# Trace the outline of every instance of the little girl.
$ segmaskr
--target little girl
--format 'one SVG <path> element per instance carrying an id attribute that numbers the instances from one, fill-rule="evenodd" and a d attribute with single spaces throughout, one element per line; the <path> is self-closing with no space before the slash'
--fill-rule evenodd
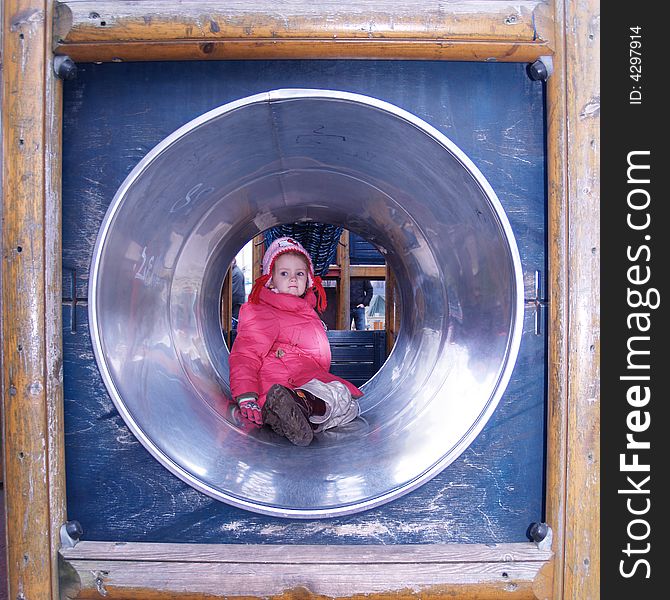
<path id="1" fill-rule="evenodd" d="M 240 309 L 237 336 L 230 355 L 230 381 L 232 394 L 245 418 L 258 425 L 267 424 L 277 433 L 288 438 L 295 445 L 306 446 L 311 443 L 314 433 L 350 422 L 359 416 L 360 410 L 357 399 L 364 394 L 349 382 L 330 373 L 331 352 L 324 324 L 315 311 L 315 307 L 322 313 L 326 307 L 326 300 L 320 277 L 315 277 L 311 257 L 302 245 L 290 237 L 275 239 L 266 251 L 262 263 L 262 275 L 255 282 L 247 302 Z"/>

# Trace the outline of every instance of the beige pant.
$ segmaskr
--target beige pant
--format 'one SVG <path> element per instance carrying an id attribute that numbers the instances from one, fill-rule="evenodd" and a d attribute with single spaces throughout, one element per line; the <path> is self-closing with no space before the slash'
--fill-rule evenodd
<path id="1" fill-rule="evenodd" d="M 357 400 L 352 397 L 350 392 L 344 384 L 338 381 L 334 381 L 329 383 L 324 383 L 316 379 L 313 379 L 298 388 L 306 391 L 323 400 L 326 405 L 326 411 L 324 415 L 315 415 L 309 418 L 311 422 L 318 425 L 316 433 L 351 422 L 359 416 L 360 412 L 360 407 Z"/>

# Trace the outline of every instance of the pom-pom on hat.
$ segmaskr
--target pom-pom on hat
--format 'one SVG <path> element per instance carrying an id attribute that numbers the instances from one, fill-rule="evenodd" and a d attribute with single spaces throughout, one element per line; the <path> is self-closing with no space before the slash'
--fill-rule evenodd
<path id="1" fill-rule="evenodd" d="M 317 299 L 317 308 L 319 312 L 323 312 L 327 305 L 325 291 L 322 286 L 321 277 L 315 276 L 312 260 L 306 249 L 296 240 L 290 237 L 284 237 L 274 240 L 270 245 L 263 256 L 262 263 L 262 275 L 255 281 L 248 300 L 253 303 L 258 303 L 260 294 L 260 290 L 264 287 L 269 287 L 271 283 L 272 272 L 275 261 L 280 254 L 291 253 L 296 253 L 304 256 L 308 267 L 307 290 L 314 288 Z"/>

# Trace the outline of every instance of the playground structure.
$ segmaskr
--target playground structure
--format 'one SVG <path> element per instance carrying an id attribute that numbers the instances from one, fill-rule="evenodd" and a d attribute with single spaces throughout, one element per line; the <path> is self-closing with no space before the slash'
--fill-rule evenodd
<path id="1" fill-rule="evenodd" d="M 272 548 L 208 547 L 84 546 L 62 549 L 61 526 L 66 520 L 63 477 L 61 349 L 59 211 L 59 82 L 52 76 L 50 44 L 52 3 L 8 3 L 4 8 L 3 156 L 3 396 L 5 420 L 5 457 L 9 523 L 31 523 L 9 527 L 10 593 L 58 597 L 57 557 L 60 552 L 79 574 L 80 592 L 104 588 L 111 597 L 142 597 L 148 593 L 189 596 L 189 582 L 207 583 L 208 565 L 255 571 L 268 562 L 279 566 L 259 580 L 239 579 L 227 589 L 206 588 L 209 594 L 262 596 L 287 592 L 304 580 L 312 593 L 342 596 L 363 593 L 391 594 L 405 588 L 494 597 L 504 589 L 512 597 L 594 597 L 597 581 L 597 485 L 597 404 L 588 401 L 596 396 L 597 323 L 577 320 L 591 311 L 597 292 L 597 233 L 593 219 L 595 199 L 582 191 L 593 189 L 597 154 L 587 140 L 595 139 L 595 121 L 580 119 L 580 109 L 595 97 L 585 64 L 593 59 L 589 49 L 597 47 L 594 5 L 524 3 L 512 11 L 502 3 L 487 3 L 490 12 L 481 13 L 481 3 L 455 3 L 451 9 L 462 12 L 459 19 L 444 19 L 440 32 L 423 30 L 416 16 L 396 15 L 395 24 L 404 19 L 415 27 L 394 38 L 377 30 L 357 41 L 356 20 L 384 22 L 343 6 L 335 26 L 323 16 L 297 13 L 288 37 L 268 35 L 265 29 L 272 13 L 261 8 L 245 17 L 259 26 L 249 33 L 244 21 L 206 9 L 214 25 L 199 40 L 181 33 L 200 20 L 196 5 L 179 5 L 179 15 L 158 11 L 147 21 L 138 2 L 125 14 L 115 13 L 115 3 L 64 2 L 56 6 L 56 51 L 79 61 L 152 59 L 377 57 L 532 62 L 540 58 L 554 70 L 547 83 L 551 334 L 550 341 L 546 520 L 553 532 L 553 544 L 512 544 L 499 548 L 442 546 L 384 549 L 383 555 L 368 548 L 325 547 L 318 562 L 333 562 L 336 574 L 318 579 L 311 549 L 297 546 L 278 557 Z M 176 565 L 173 579 L 143 577 L 148 565 L 158 566 L 164 562 Z M 365 585 L 348 562 L 375 565 L 379 577 Z M 276 579 L 287 564 L 298 573 L 292 580 Z M 125 561 L 127 568 L 122 574 L 104 561 Z M 377 14 L 392 14 L 391 8 L 376 5 Z M 577 29 L 563 27 L 570 18 L 576 19 Z M 346 583 L 337 581 L 347 571 L 354 573 Z M 45 235 L 27 238 L 26 233 L 38 229 Z M 44 19 L 18 17 L 40 13 Z M 73 580 L 63 577 L 61 591 Z M 576 429 L 578 421 L 591 427 Z"/>
<path id="2" fill-rule="evenodd" d="M 110 394 L 131 430 L 166 467 L 198 489 L 235 505 L 285 517 L 334 516 L 377 506 L 417 487 L 451 462 L 477 436 L 496 406 L 511 376 L 521 337 L 524 288 L 519 254 L 508 221 L 492 189 L 473 164 L 445 136 L 398 108 L 362 95 L 322 90 L 278 90 L 233 102 L 193 120 L 153 149 L 122 184 L 103 222 L 94 254 L 89 289 L 89 313 L 97 361 Z M 366 430 L 302 453 L 284 442 L 238 429 L 229 413 L 228 363 L 219 314 L 220 284 L 237 249 L 265 228 L 306 218 L 314 221 L 353 226 L 382 249 L 398 281 L 402 324 L 395 350 L 365 389 L 361 404 Z M 467 398 L 467 402 L 438 402 L 437 398 Z M 239 475 L 253 463 L 254 477 Z M 461 266 L 470 259 L 476 264 L 469 272 Z M 338 135 L 309 134 L 322 128 Z M 374 162 L 358 158 L 375 153 Z M 255 144 L 239 142 L 253 136 Z"/>

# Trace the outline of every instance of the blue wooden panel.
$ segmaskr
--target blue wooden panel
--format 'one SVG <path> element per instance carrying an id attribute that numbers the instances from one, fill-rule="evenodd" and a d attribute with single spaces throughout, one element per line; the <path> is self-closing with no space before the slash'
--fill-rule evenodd
<path id="1" fill-rule="evenodd" d="M 369 381 L 372 377 L 381 367 L 386 359 L 386 331 L 377 330 L 361 331 L 329 330 L 328 337 L 331 348 L 331 365 L 330 372 L 349 381 L 355 385 L 360 386 Z M 231 348 L 234 343 L 237 334 L 235 330 L 231 334 Z"/>
<path id="2" fill-rule="evenodd" d="M 350 263 L 358 265 L 384 265 L 385 261 L 384 256 L 369 242 L 357 234 L 350 232 L 349 247 Z"/>
<path id="3" fill-rule="evenodd" d="M 257 515 L 217 502 L 195 491 L 168 472 L 133 437 L 114 408 L 98 372 L 91 348 L 86 311 L 88 271 L 96 233 L 115 191 L 137 162 L 159 141 L 195 116 L 233 99 L 279 87 L 312 87 L 335 88 L 375 96 L 411 111 L 445 133 L 470 156 L 495 189 L 509 217 L 519 245 L 528 297 L 534 296 L 535 270 L 546 272 L 544 114 L 542 85 L 527 79 L 524 65 L 400 61 L 232 61 L 228 62 L 81 65 L 77 80 L 65 83 L 63 172 L 64 358 L 66 451 L 68 516 L 82 522 L 86 539 L 144 541 L 256 543 L 374 543 L 509 542 L 525 540 L 528 524 L 543 518 L 546 337 L 535 333 L 535 320 L 530 308 L 526 317 L 521 352 L 510 384 L 497 410 L 478 438 L 451 466 L 421 488 L 387 505 L 357 515 L 325 520 L 287 520 Z"/>
<path id="4" fill-rule="evenodd" d="M 386 332 L 379 330 L 358 331 L 338 330 L 328 332 L 332 357 L 331 372 L 350 381 L 360 387 L 371 378 L 382 366 L 386 358 Z"/>

